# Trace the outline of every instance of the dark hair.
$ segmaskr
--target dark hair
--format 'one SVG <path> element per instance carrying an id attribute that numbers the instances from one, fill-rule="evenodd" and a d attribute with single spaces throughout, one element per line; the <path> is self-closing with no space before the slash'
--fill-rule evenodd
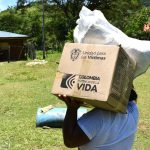
<path id="1" fill-rule="evenodd" d="M 130 94 L 129 101 L 136 101 L 138 96 L 137 95 L 136 91 L 133 89 L 132 89 Z"/>

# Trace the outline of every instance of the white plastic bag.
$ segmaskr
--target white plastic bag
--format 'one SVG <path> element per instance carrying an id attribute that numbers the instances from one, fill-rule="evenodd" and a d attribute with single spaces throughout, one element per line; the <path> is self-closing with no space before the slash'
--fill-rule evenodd
<path id="1" fill-rule="evenodd" d="M 134 76 L 134 78 L 142 74 L 147 70 L 150 65 L 150 41 L 139 40 L 132 38 L 129 37 L 117 28 L 110 24 L 106 19 L 101 11 L 96 10 L 92 11 L 85 7 L 83 7 L 79 15 L 80 17 L 77 21 L 77 25 L 74 31 L 74 42 L 77 43 L 99 44 L 116 45 L 121 45 L 131 58 L 135 60 L 137 64 L 136 69 Z"/>

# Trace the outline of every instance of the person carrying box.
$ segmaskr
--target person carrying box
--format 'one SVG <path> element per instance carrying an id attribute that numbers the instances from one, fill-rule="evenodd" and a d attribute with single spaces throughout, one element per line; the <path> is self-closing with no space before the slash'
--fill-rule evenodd
<path id="1" fill-rule="evenodd" d="M 80 106 L 80 102 L 75 101 L 71 100 L 71 98 L 64 95 L 58 95 L 60 99 L 64 101 L 65 102 L 67 106 L 67 110 L 63 126 L 63 133 L 64 143 L 67 147 L 71 148 L 78 147 L 79 150 L 131 150 L 133 144 L 136 131 L 137 131 L 138 117 L 139 116 L 137 104 L 136 105 L 137 95 L 133 88 L 131 92 L 127 108 L 127 112 L 123 113 L 108 111 L 99 108 L 95 108 L 90 111 L 82 116 L 81 118 L 77 120 L 77 111 Z"/>

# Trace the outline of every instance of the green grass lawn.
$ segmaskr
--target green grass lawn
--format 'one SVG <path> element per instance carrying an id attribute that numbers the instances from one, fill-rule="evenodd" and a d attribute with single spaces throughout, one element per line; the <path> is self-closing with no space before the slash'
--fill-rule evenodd
<path id="1" fill-rule="evenodd" d="M 46 106 L 51 104 L 58 107 L 65 106 L 64 103 L 59 100 L 54 96 L 50 92 L 53 82 L 58 64 L 55 62 L 60 60 L 60 54 L 58 53 L 49 54 L 47 59 L 48 63 L 44 65 L 26 66 L 27 61 L 21 61 L 8 63 L 6 62 L 0 63 L 0 150 L 69 150 L 64 146 L 63 142 L 61 129 L 53 129 L 55 128 L 46 129 L 36 128 L 36 118 L 37 108 L 40 107 Z M 150 115 L 149 111 L 150 105 L 150 69 L 147 73 L 139 77 L 134 81 L 135 87 L 139 95 L 138 104 L 139 104 L 140 114 L 139 126 L 133 150 L 150 150 Z"/>

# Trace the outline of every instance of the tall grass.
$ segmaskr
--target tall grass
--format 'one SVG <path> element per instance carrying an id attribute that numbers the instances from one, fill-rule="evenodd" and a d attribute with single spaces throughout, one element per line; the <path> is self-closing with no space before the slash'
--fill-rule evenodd
<path id="1" fill-rule="evenodd" d="M 60 58 L 60 53 L 52 53 L 54 54 L 49 54 L 47 59 L 48 63 L 44 65 L 27 66 L 26 63 L 29 61 L 21 61 L 8 63 L 6 62 L 0 63 L 0 150 L 67 150 L 63 143 L 62 134 L 61 129 L 53 129 L 55 128 L 46 129 L 36 128 L 35 123 L 37 108 L 45 106 L 51 104 L 58 107 L 64 106 L 64 104 L 54 96 L 50 92 L 53 82 L 58 64 L 56 63 Z M 139 94 L 139 98 L 138 102 L 140 111 L 140 115 L 139 128 L 137 134 L 136 139 L 133 150 L 149 150 L 150 144 L 150 115 L 149 111 L 150 105 L 150 84 L 150 69 L 146 74 L 142 76 L 137 78 L 134 83 L 136 89 Z"/>

